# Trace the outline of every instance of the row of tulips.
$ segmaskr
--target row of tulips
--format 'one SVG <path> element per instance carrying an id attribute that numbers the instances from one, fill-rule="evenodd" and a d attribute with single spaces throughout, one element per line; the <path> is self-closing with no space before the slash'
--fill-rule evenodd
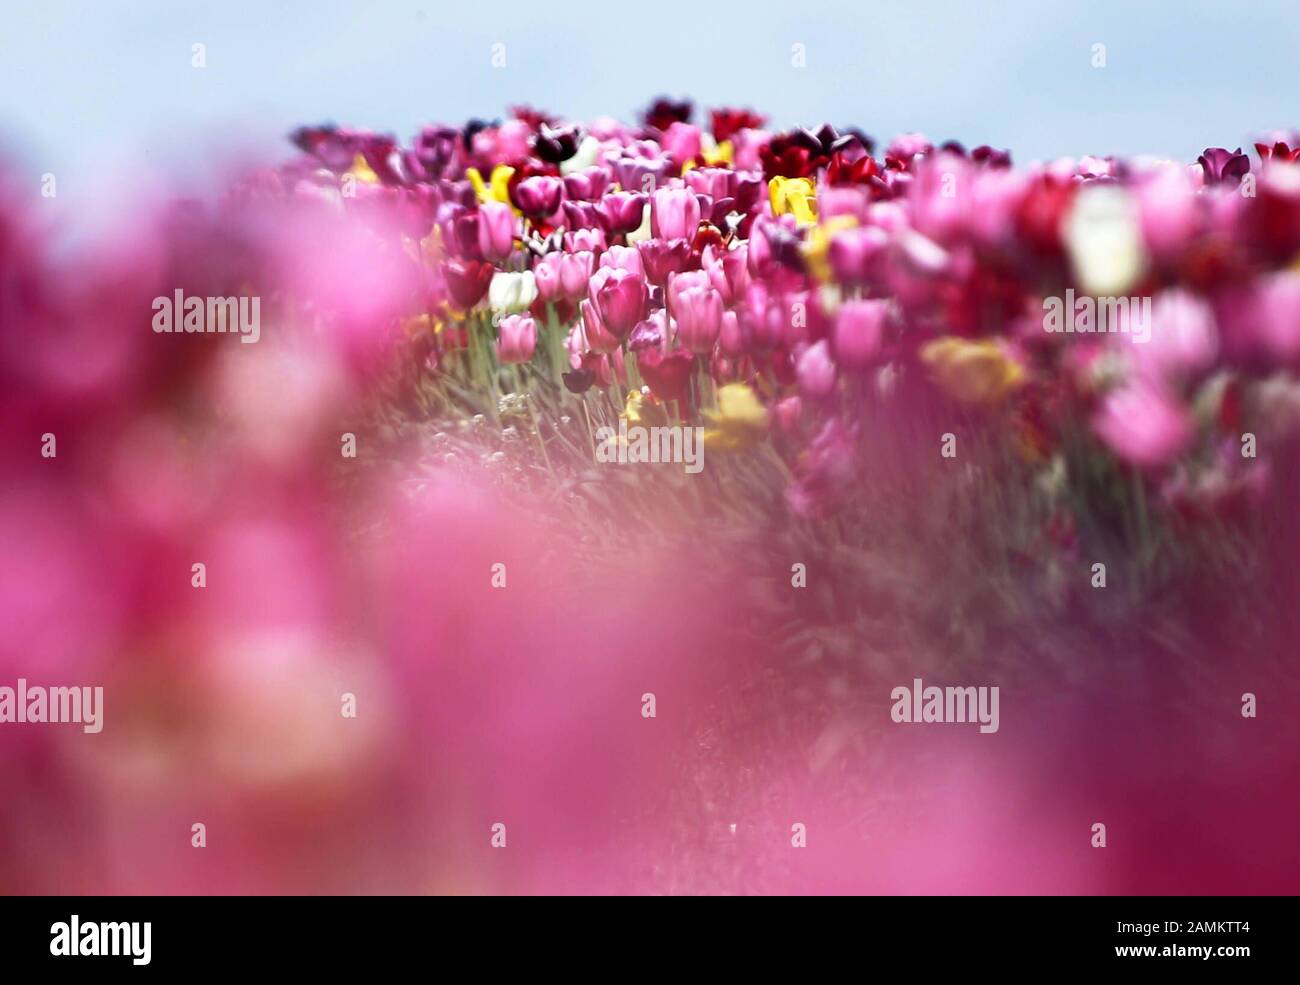
<path id="1" fill-rule="evenodd" d="M 903 134 L 882 149 L 856 129 L 768 130 L 762 117 L 748 110 L 714 109 L 707 126 L 692 123 L 692 105 L 660 99 L 636 125 L 603 119 L 580 125 L 519 107 L 508 121 L 424 129 L 407 148 L 386 136 L 332 127 L 304 128 L 293 135 L 303 155 L 252 186 L 356 216 L 398 241 L 415 272 L 398 319 L 437 373 L 454 364 L 478 332 L 491 334 L 478 370 L 496 389 L 496 364 L 534 364 L 573 394 L 607 390 L 625 415 L 651 404 L 683 419 L 736 412 L 749 445 L 773 426 L 798 435 L 809 455 L 857 426 L 864 392 L 925 386 L 1009 422 L 1029 455 L 1048 460 L 1060 446 L 1062 424 L 1083 419 L 1099 450 L 1161 482 L 1170 495 L 1240 488 L 1259 476 L 1235 450 L 1244 432 L 1289 433 L 1297 401 L 1291 375 L 1300 357 L 1300 168 L 1294 136 L 1277 133 L 1256 145 L 1258 157 L 1211 147 L 1195 162 L 1084 157 L 1015 167 L 1005 151 Z M 1044 307 L 1066 296 L 1075 300 L 1071 318 L 1122 296 L 1134 309 L 1081 321 L 1078 332 L 1045 331 Z M 1140 342 L 1130 318 L 1152 301 L 1149 343 Z M 710 435 L 714 448 L 737 448 L 725 427 Z M 795 507 L 825 508 L 795 494 Z"/>

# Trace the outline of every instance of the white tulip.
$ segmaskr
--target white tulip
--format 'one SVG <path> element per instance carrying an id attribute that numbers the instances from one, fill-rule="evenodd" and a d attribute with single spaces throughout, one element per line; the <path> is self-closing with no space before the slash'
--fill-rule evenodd
<path id="1" fill-rule="evenodd" d="M 492 311 L 498 313 L 518 313 L 527 310 L 537 298 L 538 294 L 534 275 L 531 271 L 519 272 L 498 271 L 494 276 L 489 286 L 488 299 Z"/>

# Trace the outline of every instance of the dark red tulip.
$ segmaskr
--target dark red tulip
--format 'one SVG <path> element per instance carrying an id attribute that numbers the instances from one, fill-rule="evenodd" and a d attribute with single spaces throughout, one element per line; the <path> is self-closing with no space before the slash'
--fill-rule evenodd
<path id="1" fill-rule="evenodd" d="M 483 261 L 470 259 L 449 259 L 443 265 L 443 272 L 447 285 L 449 294 L 455 306 L 463 310 L 469 310 L 481 301 L 486 294 L 494 273 L 494 267 L 489 263 Z"/>

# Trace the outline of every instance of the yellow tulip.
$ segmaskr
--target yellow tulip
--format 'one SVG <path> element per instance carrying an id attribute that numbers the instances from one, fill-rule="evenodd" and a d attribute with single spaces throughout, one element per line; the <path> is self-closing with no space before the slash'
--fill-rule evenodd
<path id="1" fill-rule="evenodd" d="M 814 183 L 809 178 L 789 178 L 778 176 L 772 178 L 769 187 L 769 194 L 773 215 L 793 214 L 800 225 L 813 225 L 817 219 L 815 189 Z"/>
<path id="2" fill-rule="evenodd" d="M 621 416 L 626 420 L 629 431 L 635 428 L 644 428 L 665 426 L 669 423 L 667 413 L 663 404 L 654 397 L 635 390 L 630 390 L 627 395 L 624 410 Z"/>
<path id="3" fill-rule="evenodd" d="M 707 410 L 703 412 L 710 425 L 704 432 L 705 448 L 717 451 L 732 451 L 750 448 L 763 439 L 768 429 L 768 413 L 750 387 L 740 382 L 722 386 L 717 392 L 718 406 L 716 410 Z"/>
<path id="4" fill-rule="evenodd" d="M 843 215 L 833 217 L 818 225 L 813 226 L 801 248 L 808 270 L 819 282 L 826 283 L 832 279 L 832 273 L 828 259 L 830 243 L 836 234 L 859 225 L 854 216 Z"/>
<path id="5" fill-rule="evenodd" d="M 1024 367 L 1009 355 L 1003 346 L 991 339 L 971 340 L 948 336 L 928 342 L 920 349 L 920 359 L 929 368 L 934 381 L 949 395 L 962 402 L 990 404 L 997 403 L 1024 384 L 1026 375 Z"/>
<path id="6" fill-rule="evenodd" d="M 378 176 L 368 164 L 364 157 L 358 154 L 355 158 L 353 163 L 347 174 L 351 175 L 355 180 L 368 184 L 378 184 L 380 180 Z"/>
<path id="7" fill-rule="evenodd" d="M 508 184 L 515 170 L 507 165 L 497 165 L 493 170 L 490 177 L 490 184 L 485 181 L 477 168 L 471 167 L 466 169 L 466 176 L 473 188 L 478 199 L 482 203 L 497 202 L 510 205 L 516 214 L 520 214 L 509 198 Z"/>

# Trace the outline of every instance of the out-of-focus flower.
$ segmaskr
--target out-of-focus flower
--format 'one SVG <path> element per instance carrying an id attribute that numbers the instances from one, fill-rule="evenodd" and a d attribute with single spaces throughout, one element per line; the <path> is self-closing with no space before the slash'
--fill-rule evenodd
<path id="1" fill-rule="evenodd" d="M 1185 290 L 1176 288 L 1159 293 L 1152 306 L 1150 338 L 1147 343 L 1133 345 L 1132 356 L 1140 372 L 1159 382 L 1174 381 L 1207 370 L 1213 363 L 1218 351 L 1218 335 L 1213 310 L 1209 303 Z"/>
<path id="2" fill-rule="evenodd" d="M 501 363 L 527 363 L 533 356 L 536 345 L 536 325 L 534 319 L 525 315 L 511 315 L 502 319 L 498 325 L 499 335 L 497 343 L 497 356 Z"/>
<path id="3" fill-rule="evenodd" d="M 1170 394 L 1160 386 L 1143 380 L 1134 380 L 1114 390 L 1105 397 L 1092 422 L 1095 433 L 1120 459 L 1138 467 L 1153 468 L 1168 464 L 1188 445 L 1194 433 L 1188 414 Z"/>
<path id="4" fill-rule="evenodd" d="M 808 347 L 799 358 L 797 365 L 797 373 L 799 390 L 802 397 L 815 400 L 827 397 L 835 391 L 837 378 L 835 365 L 831 357 L 829 343 L 823 339 Z"/>
<path id="5" fill-rule="evenodd" d="M 1171 264 L 1187 250 L 1198 227 L 1201 210 L 1185 168 L 1172 165 L 1159 167 L 1154 174 L 1139 183 L 1137 190 L 1140 224 L 1146 248 L 1157 262 Z"/>
<path id="6" fill-rule="evenodd" d="M 651 393 L 647 394 L 635 389 L 627 393 L 624 410 L 620 416 L 626 421 L 629 429 L 664 426 L 669 423 L 667 410 L 662 402 Z"/>
<path id="7" fill-rule="evenodd" d="M 650 347 L 638 353 L 637 360 L 638 370 L 658 399 L 665 402 L 686 399 L 695 365 L 695 356 L 687 349 L 676 349 L 666 353 L 660 347 Z"/>
<path id="8" fill-rule="evenodd" d="M 834 336 L 834 354 L 837 365 L 850 369 L 860 370 L 868 368 L 876 364 L 881 354 L 887 306 L 884 301 L 872 299 L 846 301 L 840 308 L 836 318 Z"/>
<path id="9" fill-rule="evenodd" d="M 667 97 L 658 97 L 645 112 L 643 116 L 645 124 L 664 132 L 675 123 L 689 121 L 693 112 L 693 104 L 691 100 L 673 100 Z"/>
<path id="10" fill-rule="evenodd" d="M 661 142 L 664 149 L 679 167 L 699 157 L 702 147 L 701 134 L 698 128 L 690 124 L 678 121 L 670 125 L 663 135 Z"/>
<path id="11" fill-rule="evenodd" d="M 1065 242 L 1079 283 L 1086 292 L 1099 296 L 1117 296 L 1125 294 L 1145 271 L 1148 262 L 1143 245 L 1138 210 L 1132 196 L 1122 188 L 1107 184 L 1093 184 L 1084 188 L 1075 199 L 1065 225 Z"/>
<path id="12" fill-rule="evenodd" d="M 546 124 L 542 124 L 534 138 L 533 149 L 541 160 L 557 165 L 572 158 L 578 152 L 580 133 L 576 127 L 568 126 L 553 129 Z"/>
<path id="13" fill-rule="evenodd" d="M 710 111 L 711 128 L 714 139 L 720 144 L 730 140 L 740 131 L 746 129 L 760 130 L 765 122 L 765 117 L 748 109 L 717 108 Z"/>
<path id="14" fill-rule="evenodd" d="M 827 258 L 832 276 L 847 284 L 858 286 L 866 285 L 881 278 L 889 240 L 888 233 L 877 227 L 840 229 L 831 236 L 828 246 Z"/>
<path id="15" fill-rule="evenodd" d="M 717 392 L 717 408 L 702 412 L 709 424 L 704 433 L 705 448 L 716 451 L 737 451 L 753 447 L 763 439 L 768 429 L 768 413 L 750 387 L 742 383 L 732 383 L 719 388 Z"/>
<path id="16" fill-rule="evenodd" d="M 949 336 L 926 343 L 919 352 L 921 360 L 928 368 L 937 385 L 949 395 L 962 402 L 988 404 L 1000 402 L 1025 382 L 1025 372 L 1019 361 L 1010 356 L 1002 344 L 992 340 L 970 340 Z"/>
<path id="17" fill-rule="evenodd" d="M 825 422 L 797 463 L 796 480 L 786 491 L 786 499 L 793 513 L 804 518 L 819 519 L 833 514 L 851 493 L 857 480 L 857 430 L 835 416 Z"/>

